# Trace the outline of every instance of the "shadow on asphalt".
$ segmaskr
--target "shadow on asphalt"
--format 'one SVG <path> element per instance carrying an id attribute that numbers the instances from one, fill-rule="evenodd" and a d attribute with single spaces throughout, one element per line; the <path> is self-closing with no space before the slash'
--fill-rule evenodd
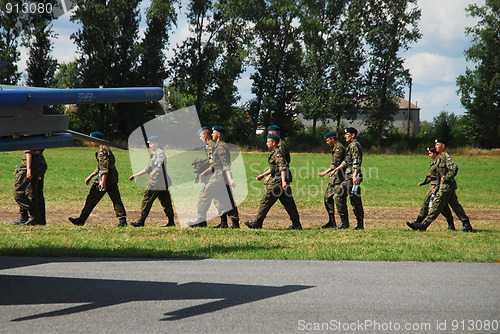
<path id="1" fill-rule="evenodd" d="M 162 321 L 173 321 L 209 313 L 235 306 L 307 289 L 313 287 L 304 285 L 270 286 L 194 282 L 182 284 L 178 284 L 174 282 L 155 282 L 101 279 L 66 278 L 32 276 L 0 275 L 0 305 L 29 305 L 52 304 L 84 304 L 64 309 L 28 316 L 21 316 L 10 321 L 22 321 L 68 315 L 124 303 L 140 301 L 192 300 L 213 299 L 206 303 L 178 310 L 166 312 Z M 41 258 L 31 260 L 28 264 L 24 258 L 22 266 L 53 262 L 58 260 Z M 74 259 L 75 262 L 100 261 L 97 259 Z M 0 269 L 15 267 L 15 263 L 4 265 Z M 69 262 L 66 258 L 60 262 Z"/>

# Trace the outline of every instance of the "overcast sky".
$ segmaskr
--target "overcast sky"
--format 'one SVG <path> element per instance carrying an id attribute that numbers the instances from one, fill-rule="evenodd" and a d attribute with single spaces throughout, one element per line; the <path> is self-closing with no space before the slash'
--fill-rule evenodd
<path id="1" fill-rule="evenodd" d="M 430 121 L 442 111 L 452 112 L 456 114 L 463 114 L 464 110 L 456 93 L 457 88 L 455 84 L 457 76 L 464 73 L 467 65 L 464 56 L 464 50 L 470 46 L 471 38 L 465 35 L 465 28 L 474 26 L 476 22 L 466 15 L 465 9 L 470 4 L 475 3 L 483 7 L 485 0 L 418 0 L 418 5 L 421 9 L 422 14 L 419 26 L 422 36 L 418 43 L 411 46 L 410 50 L 402 55 L 406 59 L 405 64 L 412 74 L 413 82 L 411 103 L 418 105 L 421 109 L 421 120 Z M 76 56 L 76 49 L 69 36 L 79 28 L 76 24 L 69 22 L 69 13 L 54 21 L 53 30 L 59 36 L 54 41 L 53 56 L 61 62 L 68 62 L 74 60 Z M 171 48 L 180 43 L 189 33 L 185 18 L 179 17 L 178 29 L 174 31 L 170 38 Z M 238 86 L 242 97 L 241 102 L 245 102 L 254 97 L 250 91 L 251 83 L 248 70 L 240 80 Z M 22 71 L 25 67 L 26 55 L 24 52 L 19 66 Z M 141 6 L 146 7 L 149 1 L 145 0 Z M 408 100 L 408 89 L 404 96 Z M 172 54 L 169 50 L 168 55 Z"/>

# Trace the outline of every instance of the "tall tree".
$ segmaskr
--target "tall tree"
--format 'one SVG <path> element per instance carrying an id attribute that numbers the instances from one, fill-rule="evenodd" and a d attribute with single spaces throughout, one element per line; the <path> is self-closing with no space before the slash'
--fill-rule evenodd
<path id="1" fill-rule="evenodd" d="M 410 44 L 416 42 L 421 36 L 417 26 L 421 13 L 416 0 L 366 0 L 364 22 L 366 31 L 365 36 L 368 49 L 368 57 L 365 88 L 367 97 L 363 108 L 367 116 L 365 123 L 372 133 L 377 144 L 380 144 L 383 135 L 392 122 L 394 116 L 397 112 L 397 97 L 402 97 L 404 84 L 405 85 L 410 72 L 403 67 L 404 60 L 399 56 L 399 52 L 407 50 Z"/>
<path id="2" fill-rule="evenodd" d="M 250 106 L 250 114 L 254 122 L 254 131 L 259 124 L 265 127 L 272 123 L 279 124 L 285 133 L 290 133 L 293 127 L 294 104 L 298 101 L 298 90 L 300 85 L 301 65 L 303 54 L 300 37 L 301 33 L 300 27 L 297 23 L 300 9 L 294 0 L 272 0 L 268 1 L 254 1 L 250 21 L 253 26 L 252 33 L 254 37 L 252 49 L 250 50 L 252 59 L 251 63 L 256 71 L 250 76 L 253 81 L 252 91 L 256 96 Z"/>
<path id="3" fill-rule="evenodd" d="M 457 77 L 458 92 L 461 96 L 461 103 L 465 107 L 468 120 L 467 132 L 469 137 L 474 139 L 474 147 L 499 148 L 500 100 L 500 0 L 486 0 L 484 6 L 470 5 L 467 10 L 470 16 L 480 19 L 475 27 L 466 29 L 467 34 L 473 35 L 472 46 L 465 51 L 466 59 L 477 64 L 473 69 L 467 68 L 465 74 Z"/>
<path id="4" fill-rule="evenodd" d="M 57 68 L 57 62 L 52 55 L 53 45 L 51 38 L 58 36 L 53 32 L 52 27 L 53 14 L 49 12 L 37 12 L 30 15 L 30 19 L 24 30 L 23 45 L 28 48 L 27 73 L 26 83 L 31 86 L 46 87 L 51 87 L 54 79 L 55 72 Z"/>
<path id="5" fill-rule="evenodd" d="M 18 48 L 23 25 L 25 24 L 26 16 L 23 16 L 22 12 L 15 10 L 15 6 L 22 7 L 22 0 L 0 0 L 0 5 L 3 11 L 7 11 L 9 5 L 12 10 L 11 12 L 0 15 L 0 61 L 6 62 L 7 64 L 0 72 L 0 83 L 13 85 L 18 83 L 21 74 L 18 70 L 17 62 L 20 60 L 20 52 Z"/>
<path id="6" fill-rule="evenodd" d="M 84 87 L 124 87 L 141 85 L 161 85 L 165 77 L 163 51 L 166 45 L 167 33 L 175 19 L 175 12 L 172 6 L 172 1 L 165 2 L 153 0 L 147 14 L 147 27 L 144 39 L 139 42 L 139 5 L 142 0 L 101 0 L 97 1 L 83 0 L 78 0 L 78 6 L 72 19 L 79 22 L 81 27 L 76 33 L 72 35 L 80 55 L 78 61 L 81 72 L 81 82 Z M 80 106 L 73 121 L 80 130 L 87 132 L 99 127 L 110 138 L 126 139 L 130 132 L 154 114 L 147 111 L 148 105 L 143 103 L 131 104 L 102 105 L 94 106 Z"/>

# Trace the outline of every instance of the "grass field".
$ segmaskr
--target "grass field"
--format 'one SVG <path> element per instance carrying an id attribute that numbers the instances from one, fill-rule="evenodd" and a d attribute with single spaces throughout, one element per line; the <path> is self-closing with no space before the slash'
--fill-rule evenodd
<path id="1" fill-rule="evenodd" d="M 478 233 L 465 234 L 445 232 L 443 222 L 438 219 L 426 233 L 416 233 L 409 230 L 403 222 L 415 218 L 428 187 L 416 186 L 425 177 L 431 160 L 427 156 L 365 155 L 363 163 L 365 179 L 363 183 L 363 202 L 366 213 L 366 231 L 338 231 L 317 229 L 325 223 L 326 215 L 323 204 L 323 196 L 328 180 L 317 176 L 318 172 L 327 168 L 331 160 L 328 154 L 292 154 L 293 183 L 292 187 L 305 231 L 281 231 L 290 223 L 280 204 L 276 204 L 265 223 L 265 230 L 253 231 L 245 227 L 239 230 L 191 229 L 164 229 L 156 226 L 163 224 L 160 205 L 155 203 L 146 228 L 134 228 L 118 229 L 111 226 L 117 223 L 108 197 L 99 204 L 88 224 L 83 227 L 74 227 L 67 221 L 67 217 L 78 215 L 89 190 L 83 181 L 95 169 L 94 148 L 70 148 L 65 149 L 46 150 L 45 155 L 49 168 L 46 175 L 45 188 L 49 224 L 44 227 L 21 227 L 9 225 L 17 216 L 17 208 L 12 196 L 13 168 L 20 163 L 22 152 L 0 152 L 0 181 L 3 186 L 0 192 L 0 255 L 152 257 L 345 260 L 422 261 L 469 261 L 496 262 L 500 260 L 500 191 L 500 157 L 454 156 L 460 168 L 457 180 L 459 187 L 457 194 Z M 248 184 L 248 197 L 239 205 L 241 220 L 253 220 L 263 189 L 263 185 L 255 181 L 255 176 L 267 168 L 267 153 L 245 153 L 243 156 Z M 143 191 L 127 179 L 132 172 L 127 151 L 114 150 L 120 175 L 119 187 L 130 220 L 137 219 Z M 170 170 L 175 168 L 175 157 L 168 161 Z"/>

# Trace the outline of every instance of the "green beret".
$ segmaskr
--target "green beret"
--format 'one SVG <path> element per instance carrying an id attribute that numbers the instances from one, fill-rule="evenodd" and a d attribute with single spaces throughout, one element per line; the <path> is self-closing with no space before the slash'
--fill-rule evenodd
<path id="1" fill-rule="evenodd" d="M 332 137 L 337 138 L 337 136 L 336 132 L 332 131 L 329 132 L 324 135 L 324 139 L 326 139 Z"/>
<path id="2" fill-rule="evenodd" d="M 147 139 L 148 143 L 155 142 L 159 142 L 159 137 L 155 135 L 151 136 Z"/>
<path id="3" fill-rule="evenodd" d="M 216 126 L 218 125 L 212 127 L 213 132 L 214 131 L 217 131 L 223 134 L 225 134 L 225 129 L 221 126 Z"/>
<path id="4" fill-rule="evenodd" d="M 202 134 L 200 133 L 206 130 L 210 130 L 211 129 L 207 126 L 204 126 L 198 130 L 198 135 Z"/>
<path id="5" fill-rule="evenodd" d="M 104 134 L 98 131 L 94 131 L 96 132 L 92 132 L 90 135 L 91 137 L 100 139 L 104 139 Z"/>
<path id="6" fill-rule="evenodd" d="M 280 139 L 279 136 L 278 136 L 274 134 L 268 134 L 267 137 L 268 139 L 272 139 L 273 140 L 277 143 L 279 143 Z"/>
<path id="7" fill-rule="evenodd" d="M 279 126 L 277 125 L 272 125 L 268 127 L 267 130 L 268 131 L 276 131 L 281 132 L 281 130 Z"/>

